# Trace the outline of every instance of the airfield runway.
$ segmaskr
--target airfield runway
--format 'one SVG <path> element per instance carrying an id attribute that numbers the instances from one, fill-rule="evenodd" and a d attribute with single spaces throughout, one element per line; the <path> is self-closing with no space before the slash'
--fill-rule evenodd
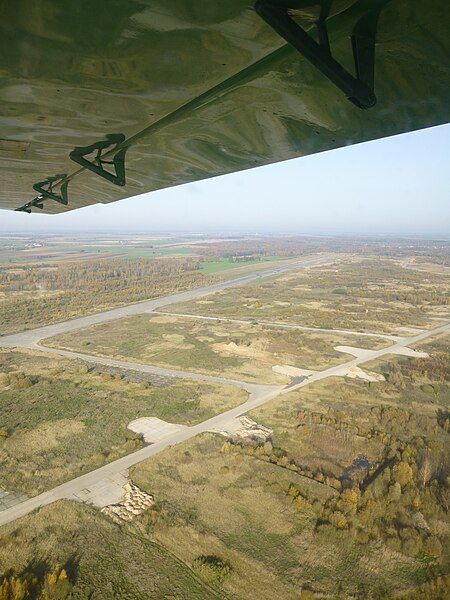
<path id="1" fill-rule="evenodd" d="M 119 501 L 121 490 L 129 468 L 171 446 L 178 444 L 204 432 L 225 430 L 231 422 L 249 411 L 279 396 L 326 378 L 336 376 L 344 376 L 350 368 L 386 355 L 395 354 L 419 356 L 424 354 L 407 347 L 430 337 L 450 331 L 450 322 L 410 337 L 392 338 L 393 344 L 380 350 L 360 350 L 345 347 L 342 351 L 350 354 L 354 349 L 354 356 L 351 360 L 324 370 L 315 372 L 294 385 L 274 386 L 251 384 L 245 382 L 188 372 L 176 371 L 125 361 L 119 361 L 43 347 L 39 344 L 45 338 L 131 315 L 146 313 L 174 303 L 198 298 L 227 288 L 246 284 L 263 277 L 269 277 L 293 270 L 327 264 L 336 260 L 336 255 L 322 254 L 294 261 L 286 265 L 163 298 L 139 303 L 33 330 L 0 338 L 0 347 L 25 347 L 112 366 L 191 379 L 211 380 L 238 386 L 250 393 L 247 401 L 242 404 L 192 427 L 185 427 L 148 446 L 36 496 L 28 499 L 0 512 L 0 525 L 11 522 L 41 507 L 62 499 L 85 501 L 101 506 Z"/>

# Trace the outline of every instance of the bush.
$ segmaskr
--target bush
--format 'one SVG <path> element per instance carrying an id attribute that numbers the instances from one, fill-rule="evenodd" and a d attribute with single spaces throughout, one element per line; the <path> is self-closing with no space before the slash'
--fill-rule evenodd
<path id="1" fill-rule="evenodd" d="M 392 472 L 392 478 L 394 481 L 399 483 L 402 488 L 409 483 L 413 481 L 413 473 L 412 469 L 409 464 L 402 461 L 398 463 L 393 467 Z"/>
<path id="2" fill-rule="evenodd" d="M 431 558 L 435 559 L 440 557 L 442 553 L 442 544 L 436 536 L 429 536 L 425 541 L 423 548 L 424 555 Z"/>
<path id="3" fill-rule="evenodd" d="M 402 553 L 407 556 L 414 557 L 418 555 L 421 549 L 421 541 L 419 536 L 415 535 L 407 538 L 403 541 L 402 546 Z"/>
<path id="4" fill-rule="evenodd" d="M 230 565 L 219 557 L 214 555 L 203 555 L 196 558 L 193 563 L 194 568 L 203 580 L 212 585 L 220 585 L 232 570 Z"/>
<path id="5" fill-rule="evenodd" d="M 338 529 L 346 529 L 348 526 L 348 522 L 345 516 L 342 512 L 338 511 L 336 511 L 330 514 L 329 520 L 332 525 Z"/>
<path id="6" fill-rule="evenodd" d="M 422 391 L 427 394 L 429 395 L 433 395 L 434 393 L 434 387 L 430 384 L 425 384 L 421 386 Z"/>

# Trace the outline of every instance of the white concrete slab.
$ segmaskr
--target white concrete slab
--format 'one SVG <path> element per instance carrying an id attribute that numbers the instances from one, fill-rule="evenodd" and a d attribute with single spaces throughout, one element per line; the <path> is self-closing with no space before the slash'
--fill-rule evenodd
<path id="1" fill-rule="evenodd" d="M 144 441 L 147 443 L 155 443 L 186 428 L 186 426 L 167 422 L 155 417 L 143 417 L 133 421 L 128 424 L 128 429 L 143 436 Z"/>
<path id="2" fill-rule="evenodd" d="M 364 358 L 373 354 L 374 351 L 372 350 L 363 349 L 355 347 L 347 346 L 337 346 L 333 348 L 337 351 L 345 353 L 350 354 L 356 357 L 357 358 Z"/>
<path id="3" fill-rule="evenodd" d="M 102 479 L 95 483 L 95 484 L 85 488 L 73 494 L 73 499 L 91 504 L 100 508 L 121 502 L 124 496 L 124 488 L 128 481 L 128 474 L 123 472 L 119 472 L 110 477 Z"/>
<path id="4" fill-rule="evenodd" d="M 381 374 L 376 373 L 369 371 L 365 371 L 357 366 L 352 366 L 347 369 L 345 376 L 349 378 L 356 379 L 356 378 L 361 379 L 365 381 L 372 382 L 380 382 L 385 381 L 385 377 Z"/>
<path id="5" fill-rule="evenodd" d="M 421 351 L 417 351 L 412 349 L 408 347 L 396 347 L 392 354 L 402 355 L 404 356 L 422 358 L 428 358 L 429 354 L 425 352 Z"/>

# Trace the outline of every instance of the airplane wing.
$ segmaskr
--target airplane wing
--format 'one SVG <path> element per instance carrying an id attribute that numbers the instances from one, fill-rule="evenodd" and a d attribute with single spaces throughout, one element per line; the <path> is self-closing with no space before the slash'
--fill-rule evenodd
<path id="1" fill-rule="evenodd" d="M 450 109 L 449 13 L 447 0 L 311 0 L 99 0 L 0 0 L 0 208 L 36 212 L 56 213 L 96 203 L 106 203 L 134 195 L 448 122 Z"/>

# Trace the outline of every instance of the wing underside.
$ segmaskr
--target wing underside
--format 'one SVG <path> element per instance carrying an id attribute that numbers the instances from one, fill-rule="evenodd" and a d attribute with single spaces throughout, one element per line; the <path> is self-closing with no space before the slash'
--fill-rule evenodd
<path id="1" fill-rule="evenodd" d="M 327 3 L 325 34 L 317 27 L 317 11 L 324 1 L 285 1 L 293 30 L 319 41 L 326 33 L 326 50 L 332 52 L 333 64 L 319 48 L 317 60 L 304 48 L 295 47 L 249 2 L 242 0 L 102 0 L 94 3 L 89 0 L 7 0 L 0 4 L 0 104 L 0 208 L 56 213 L 100 202 L 105 203 L 150 191 L 448 122 L 450 81 L 447 1 L 439 0 L 381 0 L 337 0 Z M 354 75 L 364 68 L 371 73 L 377 104 L 362 110 L 319 64 L 321 60 Z M 363 66 L 355 65 L 355 42 Z"/>

